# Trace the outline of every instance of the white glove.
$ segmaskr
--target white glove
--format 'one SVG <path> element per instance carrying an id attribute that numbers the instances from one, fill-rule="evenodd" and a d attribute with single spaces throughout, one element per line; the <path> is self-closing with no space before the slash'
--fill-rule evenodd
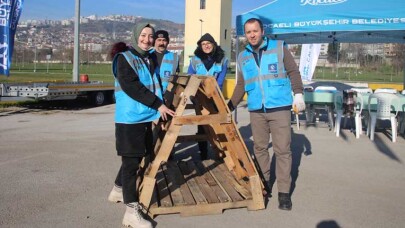
<path id="1" fill-rule="evenodd" d="M 305 109 L 305 104 L 304 99 L 302 93 L 299 93 L 295 94 L 293 102 L 293 109 L 294 111 L 298 110 L 298 112 L 304 111 Z"/>

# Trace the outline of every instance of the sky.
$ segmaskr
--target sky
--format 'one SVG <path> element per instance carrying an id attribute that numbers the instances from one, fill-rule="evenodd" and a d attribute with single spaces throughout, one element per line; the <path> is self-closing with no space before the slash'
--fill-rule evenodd
<path id="1" fill-rule="evenodd" d="M 105 16 L 113 14 L 140 16 L 148 18 L 169 20 L 178 23 L 184 23 L 184 18 L 185 14 L 184 9 L 185 5 L 185 1 L 193 1 L 191 0 L 81 0 L 81 16 L 91 16 L 89 15 Z M 24 0 L 23 10 L 20 20 L 37 19 L 44 19 L 57 20 L 73 18 L 75 13 L 75 4 L 76 0 Z M 272 1 L 270 0 L 233 0 L 232 15 L 232 24 L 235 25 L 235 16 L 254 9 Z"/>

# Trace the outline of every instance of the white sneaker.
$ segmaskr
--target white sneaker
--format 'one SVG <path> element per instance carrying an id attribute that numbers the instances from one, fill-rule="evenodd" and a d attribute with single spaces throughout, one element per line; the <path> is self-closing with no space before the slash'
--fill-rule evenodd
<path id="1" fill-rule="evenodd" d="M 108 197 L 108 200 L 111 202 L 116 203 L 123 202 L 123 197 L 122 188 L 119 187 L 115 185 L 114 186 Z"/>
<path id="2" fill-rule="evenodd" d="M 122 224 L 127 227 L 138 228 L 153 228 L 152 223 L 147 220 L 143 218 L 142 208 L 140 204 L 138 203 L 132 203 L 129 205 L 127 205 Z"/>

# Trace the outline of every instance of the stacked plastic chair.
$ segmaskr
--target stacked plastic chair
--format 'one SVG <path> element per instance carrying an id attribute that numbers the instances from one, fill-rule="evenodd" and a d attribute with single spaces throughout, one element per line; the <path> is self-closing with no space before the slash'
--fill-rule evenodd
<path id="1" fill-rule="evenodd" d="M 367 94 L 372 94 L 373 92 L 371 88 L 365 87 L 354 87 L 350 89 L 354 91 L 358 93 L 356 94 L 361 94 L 365 93 L 365 94 L 369 93 Z"/>
<path id="2" fill-rule="evenodd" d="M 379 88 L 375 90 L 374 93 L 386 93 L 397 94 L 397 90 L 392 88 Z"/>
<path id="3" fill-rule="evenodd" d="M 368 107 L 369 114 L 369 118 L 367 130 L 367 134 L 373 142 L 374 136 L 375 128 L 377 120 L 391 120 L 392 138 L 392 142 L 396 142 L 397 134 L 397 119 L 398 109 L 395 114 L 391 113 L 391 106 L 397 105 L 399 99 L 396 94 L 379 92 L 370 95 L 368 102 L 369 106 Z M 377 110 L 375 111 L 370 109 L 371 99 L 377 99 Z"/>
<path id="4" fill-rule="evenodd" d="M 327 106 L 323 107 L 319 106 L 315 106 L 313 107 L 315 114 L 315 115 L 318 119 L 319 113 L 315 110 L 320 109 L 322 109 L 327 110 L 328 114 L 328 118 L 330 125 L 330 130 L 332 130 L 333 124 L 333 113 L 331 116 L 332 110 L 329 109 L 331 108 Z M 317 86 L 314 90 L 314 92 L 326 92 L 337 93 L 337 88 L 333 86 Z"/>
<path id="5" fill-rule="evenodd" d="M 361 134 L 362 130 L 361 114 L 363 109 L 363 99 L 361 95 L 355 96 L 353 97 L 354 101 L 353 103 L 353 107 L 350 108 L 350 110 L 345 110 L 345 105 L 343 93 L 339 92 L 335 94 L 335 99 L 334 103 L 336 116 L 335 124 L 335 128 L 334 130 L 336 134 L 336 138 L 340 136 L 341 122 L 342 117 L 344 117 L 344 127 L 346 124 L 346 118 L 348 114 L 353 115 L 354 115 L 355 125 L 356 138 L 359 138 Z M 354 91 L 350 90 L 349 90 L 345 92 L 349 92 L 354 93 Z M 342 115 L 347 114 L 344 116 Z"/>

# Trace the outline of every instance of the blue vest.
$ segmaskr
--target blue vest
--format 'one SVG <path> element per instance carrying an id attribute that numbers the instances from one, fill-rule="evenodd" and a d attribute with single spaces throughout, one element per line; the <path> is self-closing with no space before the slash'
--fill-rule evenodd
<path id="1" fill-rule="evenodd" d="M 162 84 L 162 88 L 164 92 L 169 84 L 169 80 L 171 75 L 175 75 L 178 67 L 179 61 L 178 55 L 172 52 L 168 51 L 166 51 L 163 57 L 161 64 L 157 70 L 158 70 Z"/>
<path id="2" fill-rule="evenodd" d="M 114 57 L 113 62 L 112 68 L 115 79 L 115 97 L 116 101 L 115 118 L 115 122 L 118 123 L 132 124 L 136 123 L 149 122 L 157 119 L 160 117 L 160 113 L 156 110 L 145 105 L 133 99 L 126 94 L 122 89 L 116 77 L 117 69 L 117 58 L 119 54 L 122 54 L 135 72 L 139 76 L 140 82 L 162 100 L 162 91 L 158 80 L 155 74 L 151 75 L 147 66 L 142 59 L 128 51 L 119 53 Z"/>
<path id="3" fill-rule="evenodd" d="M 213 76 L 217 79 L 219 74 L 221 73 L 223 69 L 223 64 L 227 61 L 225 60 L 228 58 L 224 57 L 219 64 L 215 62 L 212 67 L 208 70 L 205 68 L 204 64 L 200 58 L 196 56 L 193 56 L 191 60 L 191 64 L 197 75 Z"/>
<path id="4" fill-rule="evenodd" d="M 238 59 L 238 65 L 242 72 L 245 84 L 245 91 L 247 94 L 247 100 L 248 110 L 251 111 L 259 110 L 264 108 L 268 109 L 286 106 L 290 106 L 292 103 L 292 92 L 291 83 L 285 69 L 283 61 L 284 53 L 283 51 L 284 41 L 269 40 L 265 36 L 261 48 L 265 47 L 262 54 L 259 67 L 256 63 L 251 46 L 247 45 L 245 50 L 240 53 Z"/>

